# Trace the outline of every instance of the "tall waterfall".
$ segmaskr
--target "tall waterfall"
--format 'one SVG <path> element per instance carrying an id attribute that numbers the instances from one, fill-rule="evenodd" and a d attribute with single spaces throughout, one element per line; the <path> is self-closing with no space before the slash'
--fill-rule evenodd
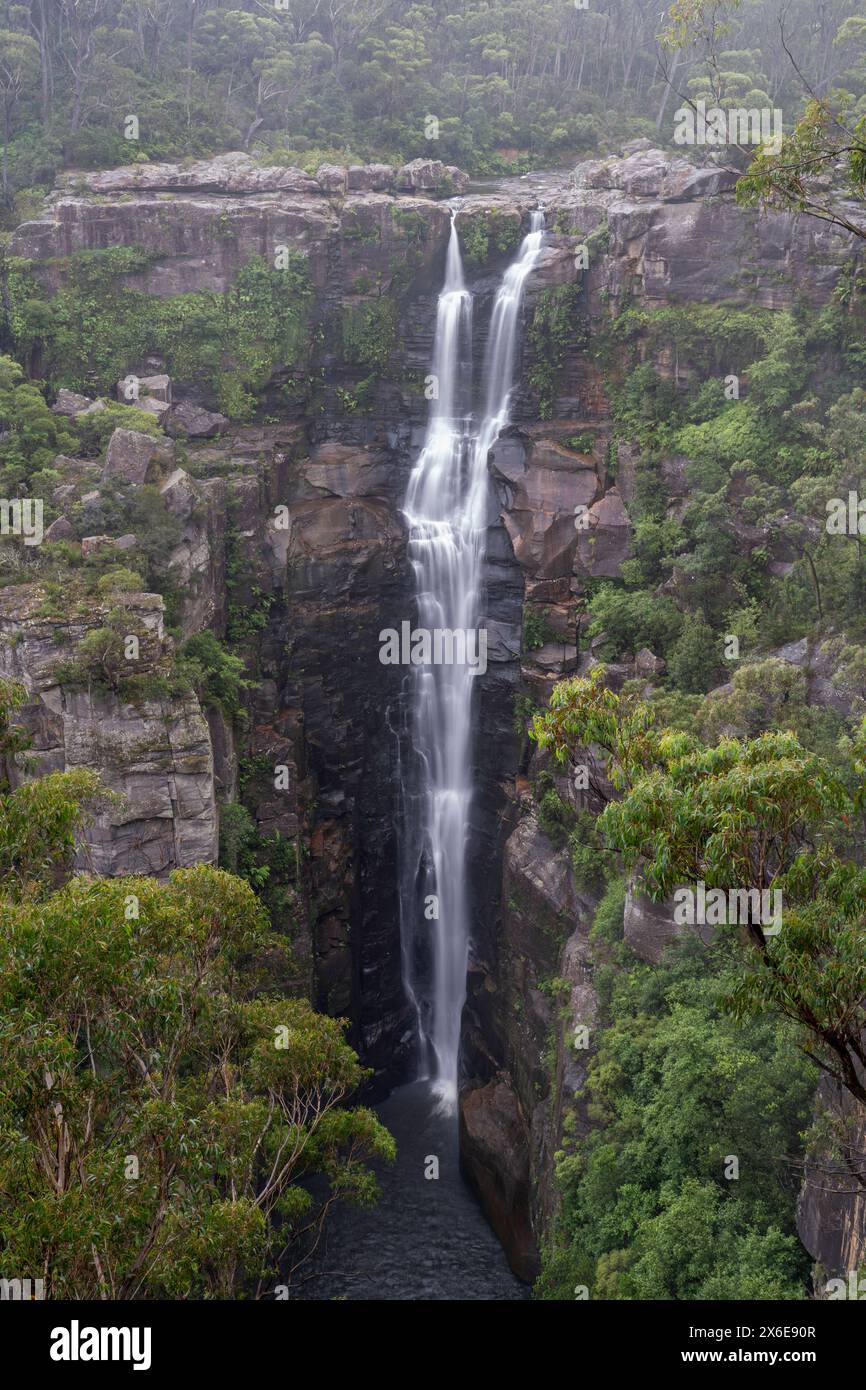
<path id="1" fill-rule="evenodd" d="M 485 401 L 479 417 L 472 413 L 472 298 L 465 287 L 455 215 L 452 219 L 444 286 L 438 302 L 432 370 L 438 393 L 432 403 L 424 444 L 409 480 L 404 508 L 409 526 L 409 558 L 414 572 L 419 630 L 475 634 L 474 653 L 479 651 L 485 530 L 488 518 L 487 454 L 508 420 L 523 289 L 543 245 L 543 214 L 532 213 L 531 230 L 505 274 L 493 308 L 484 365 Z M 465 998 L 469 934 L 466 858 L 472 788 L 472 706 L 474 665 L 456 661 L 413 665 L 409 678 L 409 785 L 404 790 L 401 903 L 404 980 L 417 1012 L 423 1065 L 445 1107 L 456 1105 L 461 1014 Z"/>

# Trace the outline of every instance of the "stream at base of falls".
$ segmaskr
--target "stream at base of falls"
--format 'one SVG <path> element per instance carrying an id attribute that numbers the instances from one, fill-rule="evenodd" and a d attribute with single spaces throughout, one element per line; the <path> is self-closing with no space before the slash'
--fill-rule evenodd
<path id="1" fill-rule="evenodd" d="M 292 1285 L 292 1298 L 304 1300 L 503 1301 L 529 1299 L 530 1289 L 511 1273 L 505 1254 L 459 1170 L 455 1117 L 439 1114 L 428 1082 L 418 1082 L 396 1089 L 375 1111 L 396 1139 L 398 1153 L 394 1165 L 376 1164 L 382 1195 L 375 1207 L 365 1210 L 339 1205 L 335 1208 L 311 1269 L 299 1273 L 299 1279 L 312 1278 Z M 439 1159 L 439 1179 L 425 1178 L 426 1160 L 432 1155 Z"/>

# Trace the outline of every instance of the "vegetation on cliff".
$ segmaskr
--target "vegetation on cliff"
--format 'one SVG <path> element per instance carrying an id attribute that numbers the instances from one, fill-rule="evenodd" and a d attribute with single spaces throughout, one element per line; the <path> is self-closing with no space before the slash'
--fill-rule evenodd
<path id="1" fill-rule="evenodd" d="M 207 866 L 175 870 L 166 883 L 145 877 L 67 877 L 78 829 L 107 799 L 95 773 L 75 770 L 42 777 L 0 794 L 0 1038 L 4 1060 L 0 1099 L 0 1244 L 5 1268 L 47 1277 L 50 1298 L 240 1298 L 272 1293 L 310 1251 L 334 1202 L 374 1203 L 377 1186 L 368 1160 L 394 1158 L 394 1142 L 369 1110 L 344 1106 L 367 1074 L 344 1039 L 345 1021 L 315 1014 L 306 1001 L 278 992 L 291 968 L 283 938 L 272 932 L 263 907 L 245 880 Z M 0 685 L 0 751 L 5 759 L 22 756 L 25 741 L 11 721 L 22 692 L 4 681 Z M 325 1199 L 314 1199 L 302 1180 L 315 1172 L 326 1179 Z"/>

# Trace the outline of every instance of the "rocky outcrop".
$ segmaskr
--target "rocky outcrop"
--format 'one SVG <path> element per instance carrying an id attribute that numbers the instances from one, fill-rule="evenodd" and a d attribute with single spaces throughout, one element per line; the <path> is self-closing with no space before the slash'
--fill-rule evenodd
<path id="1" fill-rule="evenodd" d="M 57 672 L 73 658 L 85 634 L 99 625 L 101 614 L 87 609 L 61 617 L 46 613 L 46 595 L 34 586 L 15 586 L 0 590 L 0 676 L 22 682 L 28 697 L 18 716 L 31 738 L 31 753 L 16 760 L 9 770 L 13 786 L 33 775 L 81 767 L 98 771 L 107 787 L 121 798 L 119 803 L 98 814 L 86 828 L 77 863 L 99 874 L 167 874 L 172 868 L 216 861 L 217 823 L 212 752 L 206 722 L 195 695 L 143 698 L 133 703 L 102 687 L 62 684 Z M 150 634 L 157 649 L 164 643 L 162 597 L 141 593 L 126 597 L 130 628 Z"/>
<path id="2" fill-rule="evenodd" d="M 294 166 L 264 166 L 240 150 L 189 164 L 145 162 L 109 170 L 62 173 L 58 177 L 58 187 L 67 192 L 86 192 L 103 196 L 122 192 L 181 193 L 209 193 L 241 195 L 268 193 L 322 193 L 329 195 L 345 193 L 349 188 L 368 191 L 388 191 L 395 186 L 402 190 L 435 192 L 445 188 L 449 192 L 463 192 L 468 182 L 467 176 L 454 166 L 445 166 L 441 161 L 418 159 L 397 169 L 385 164 L 355 165 L 348 169 L 330 164 L 320 165 L 314 177 Z"/>
<path id="3" fill-rule="evenodd" d="M 114 478 L 133 484 L 143 484 L 148 481 L 153 465 L 166 467 L 171 459 L 171 451 L 165 442 L 146 434 L 119 427 L 111 435 L 102 476 L 103 483 Z"/>
<path id="4" fill-rule="evenodd" d="M 526 1121 L 507 1076 L 501 1074 L 485 1085 L 466 1093 L 460 1109 L 460 1146 L 462 1167 L 478 1194 L 493 1228 L 507 1252 L 512 1270 L 529 1283 L 538 1273 L 538 1258 L 529 1214 L 532 1191 Z"/>

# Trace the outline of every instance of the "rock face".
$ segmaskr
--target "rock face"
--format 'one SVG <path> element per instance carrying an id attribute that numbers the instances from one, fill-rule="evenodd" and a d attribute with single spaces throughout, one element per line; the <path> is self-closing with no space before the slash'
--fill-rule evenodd
<path id="1" fill-rule="evenodd" d="M 586 940 L 594 909 L 594 898 L 576 890 L 567 851 L 553 847 L 532 813 L 523 815 L 505 843 L 501 920 L 496 934 L 485 945 L 487 956 L 477 956 L 471 968 L 466 1030 L 468 1079 L 460 1100 L 464 1167 L 504 1245 L 513 1269 L 523 1278 L 533 1278 L 538 1268 L 537 1241 L 555 1209 L 552 1168 L 563 1116 L 579 1089 L 589 1051 L 570 1047 L 575 1028 L 592 1025 L 596 1009 Z M 541 987 L 551 976 L 564 980 L 568 997 L 553 999 Z M 548 1069 L 553 1056 L 554 1079 Z"/>
<path id="2" fill-rule="evenodd" d="M 525 1121 L 516 1096 L 506 1076 L 500 1076 L 467 1094 L 460 1110 L 460 1148 L 463 1167 L 477 1191 L 495 1231 L 507 1251 L 513 1271 L 529 1283 L 538 1272 L 537 1254 L 529 1215 L 531 1194 L 530 1165 Z"/>
<path id="3" fill-rule="evenodd" d="M 829 1277 L 844 1277 L 861 1269 L 866 1258 L 866 1194 L 856 1191 L 850 1172 L 842 1163 L 827 1153 L 820 1165 L 807 1165 L 797 1207 L 797 1228 L 804 1246 Z M 866 1126 L 861 1108 L 857 1108 L 850 1095 L 825 1078 L 818 1089 L 818 1109 L 827 1111 L 845 1123 L 852 1152 L 860 1158 L 866 1150 Z"/>
<path id="4" fill-rule="evenodd" d="M 61 618 L 43 616 L 44 595 L 27 585 L 0 590 L 0 676 L 22 682 L 29 697 L 19 716 L 31 737 L 32 768 L 20 763 L 9 769 L 14 786 L 30 775 L 81 767 L 98 770 L 107 786 L 122 797 L 122 804 L 98 815 L 88 829 L 76 865 L 106 875 L 146 873 L 164 877 L 172 868 L 216 861 L 217 823 L 212 752 L 206 722 L 196 697 L 146 699 L 134 705 L 105 689 L 71 689 L 58 683 L 57 669 L 70 660 L 86 632 L 99 624 L 99 613 Z M 158 646 L 163 642 L 163 599 L 156 594 L 128 596 L 129 623 L 150 633 Z"/>
<path id="5" fill-rule="evenodd" d="M 458 223 L 487 230 L 488 262 L 468 266 L 480 342 L 503 266 L 540 198 L 546 209 L 548 240 L 528 287 L 512 426 L 490 451 L 491 507 L 485 544 L 489 670 L 479 679 L 469 878 L 474 926 L 460 1108 L 463 1165 L 523 1278 L 537 1269 L 537 1246 L 557 1210 L 552 1165 L 567 1115 L 578 1136 L 590 1126 L 580 1096 L 597 1013 L 588 936 L 597 897 L 577 888 L 568 853 L 546 837 L 526 791 L 529 756 L 513 726 L 517 688 L 542 701 L 563 673 L 586 670 L 598 659 L 586 636 L 586 585 L 619 575 L 631 555 L 636 449 L 610 446 L 615 429 L 591 333 L 627 297 L 637 308 L 708 303 L 790 308 L 798 294 L 813 308 L 828 303 L 851 256 L 851 237 L 806 219 L 743 212 L 733 205 L 730 169 L 696 167 L 644 144 L 621 159 L 587 161 L 571 177 L 533 176 L 469 195 L 464 174 L 433 159 L 391 166 L 261 167 L 242 152 L 186 165 L 165 163 L 65 176 L 41 216 L 15 231 L 9 253 L 28 261 L 47 292 L 61 285 L 69 255 L 116 246 L 141 247 L 144 264 L 121 283 L 154 296 L 229 291 L 242 267 L 285 246 L 305 257 L 312 297 L 309 341 L 299 370 L 275 373 L 262 389 L 258 422 L 239 428 L 217 410 L 211 380 L 166 383 L 159 359 L 117 365 L 155 384 L 146 397 L 170 440 L 117 429 L 99 480 L 92 460 L 58 460 L 57 533 L 94 553 L 106 544 L 128 558 L 105 518 L 104 495 L 154 488 L 177 532 L 167 562 L 174 605 L 170 625 L 184 638 L 208 628 L 244 657 L 251 682 L 243 737 L 217 709 L 203 714 L 195 697 L 125 704 L 115 694 L 64 687 L 55 674 L 99 614 L 46 617 L 36 586 L 0 589 L 0 672 L 27 680 L 26 720 L 43 767 L 92 765 L 129 803 L 92 827 L 82 859 L 106 874 L 215 859 L 218 809 L 240 796 L 273 851 L 271 869 L 281 895 L 277 925 L 290 936 L 305 987 L 319 1007 L 351 1018 L 351 1035 L 380 1090 L 405 1076 L 412 1062 L 413 1018 L 401 982 L 396 866 L 397 744 L 392 732 L 402 672 L 378 662 L 378 633 L 414 613 L 401 504 L 428 410 L 424 391 L 451 212 L 446 199 L 462 195 Z M 669 912 L 628 896 L 625 937 L 645 960 L 657 960 L 674 930 Z M 833 1251 L 819 1242 L 824 1216 L 811 1197 L 802 1204 L 803 1240 L 825 1261 L 852 1259 L 857 1247 L 847 1215 Z M 780 659 L 809 664 L 809 679 L 829 704 L 862 695 L 834 686 L 826 653 L 779 652 Z M 684 459 L 660 461 L 672 513 L 689 497 Z M 610 673 L 610 684 L 660 675 L 659 659 L 649 650 Z M 568 328 L 554 344 L 542 332 L 549 295 L 568 296 Z M 162 600 L 141 594 L 135 611 L 162 645 Z M 106 405 L 61 389 L 53 409 L 72 418 Z M 522 641 L 523 607 L 543 612 L 547 628 L 533 652 Z M 767 538 L 741 528 L 742 545 L 757 549 Z M 673 377 L 679 366 L 648 356 L 662 373 Z M 393 334 L 374 315 L 393 307 Z M 562 778 L 557 789 L 574 806 L 574 794 Z M 496 247 L 496 226 L 512 238 Z"/>
<path id="6" fill-rule="evenodd" d="M 166 464 L 170 458 L 170 452 L 163 442 L 149 435 L 118 427 L 113 433 L 109 443 L 102 478 L 104 482 L 114 477 L 136 485 L 146 483 L 152 465 L 159 462 Z"/>
<path id="7" fill-rule="evenodd" d="M 556 680 L 576 668 L 584 673 L 597 659 L 582 633 L 581 598 L 588 580 L 618 576 L 631 551 L 635 454 L 627 445 L 611 451 L 611 413 L 600 374 L 591 359 L 592 325 L 627 295 L 638 307 L 719 302 L 790 309 L 801 290 L 815 307 L 827 303 L 853 251 L 852 238 L 803 219 L 745 213 L 733 205 L 731 169 L 700 168 L 647 146 L 622 159 L 590 161 L 578 167 L 569 186 L 542 181 L 549 243 L 527 288 L 527 324 L 541 295 L 573 287 L 575 311 L 589 327 L 558 346 L 559 365 L 542 422 L 535 379 L 543 379 L 553 351 L 542 335 L 525 334 L 521 380 L 513 411 L 514 426 L 491 449 L 489 467 L 499 506 L 499 522 L 490 533 L 490 591 L 500 596 L 496 627 L 515 614 L 513 593 L 502 580 L 518 578 L 517 615 L 523 602 L 543 611 L 550 634 L 542 646 L 521 656 L 522 688 L 543 703 Z M 478 928 L 467 1003 L 463 1113 L 464 1164 L 498 1230 L 508 1203 L 518 1240 L 506 1245 L 515 1269 L 527 1269 L 525 1167 L 512 1138 L 520 1128 L 529 1158 L 529 1227 L 535 1241 L 550 1227 L 557 1201 L 551 1172 L 566 1109 L 578 1136 L 591 1124 L 579 1100 L 596 1012 L 588 934 L 596 903 L 576 890 L 567 853 L 551 844 L 528 809 L 517 749 L 492 697 L 479 716 L 500 751 L 482 795 L 505 829 L 500 913 Z M 681 929 L 673 920 L 672 904 L 656 904 L 629 892 L 624 921 L 625 940 L 640 958 L 655 963 Z M 781 658 L 809 663 L 811 688 L 827 702 L 849 698 L 815 655 L 778 653 Z M 632 675 L 655 680 L 664 666 L 651 651 L 642 651 L 633 665 L 611 668 L 608 681 L 616 688 Z M 684 459 L 661 463 L 673 510 L 688 496 Z M 561 1012 L 538 986 L 551 977 L 564 982 Z M 483 841 L 487 854 L 478 876 L 496 862 L 496 840 Z M 748 550 L 769 542 L 756 531 L 737 539 Z M 581 1025 L 588 1027 L 588 1048 L 576 1049 L 572 1041 Z M 669 362 L 648 356 L 662 375 L 672 375 Z M 582 270 L 574 257 L 588 244 L 588 266 Z M 567 802 L 573 795 L 563 778 L 556 786 Z M 731 525 L 745 526 L 732 499 Z M 501 689 L 510 666 L 496 668 Z M 804 1198 L 802 1221 L 814 1219 Z"/>
<path id="8" fill-rule="evenodd" d="M 162 422 L 164 430 L 171 436 L 181 438 L 213 438 L 228 428 L 229 420 L 219 412 L 209 411 L 188 401 L 181 401 L 172 407 Z"/>

